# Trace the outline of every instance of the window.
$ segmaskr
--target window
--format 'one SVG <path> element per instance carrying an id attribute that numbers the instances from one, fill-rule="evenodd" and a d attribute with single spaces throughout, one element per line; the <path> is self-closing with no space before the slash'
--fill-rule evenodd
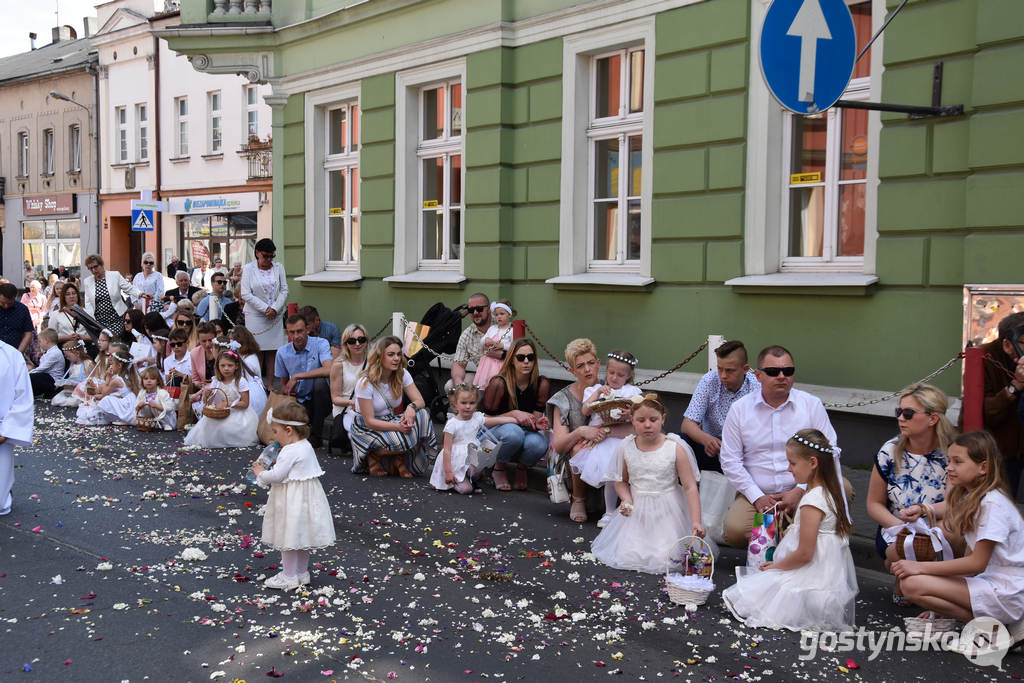
<path id="1" fill-rule="evenodd" d="M 22 222 L 24 260 L 29 262 L 38 272 L 46 273 L 60 264 L 76 272 L 81 261 L 80 218 L 58 220 L 32 220 Z"/>
<path id="2" fill-rule="evenodd" d="M 188 105 L 188 101 L 187 97 L 179 97 L 174 100 L 175 124 L 175 155 L 178 157 L 187 157 L 189 153 Z"/>
<path id="3" fill-rule="evenodd" d="M 359 260 L 359 107 L 355 102 L 328 108 L 326 117 L 327 129 L 327 152 L 324 163 L 326 193 L 327 239 L 327 263 L 354 264 Z"/>
<path id="4" fill-rule="evenodd" d="M 223 215 L 188 215 L 179 218 L 179 232 L 182 236 L 182 250 L 183 258 L 191 268 L 195 266 L 194 258 L 202 254 L 210 265 L 218 255 L 224 260 L 225 267 L 230 268 L 236 263 L 246 264 L 254 259 L 254 248 L 257 238 L 257 223 L 256 214 L 251 212 L 242 212 Z"/>
<path id="5" fill-rule="evenodd" d="M 44 152 L 43 169 L 43 175 L 54 175 L 54 133 L 53 129 L 45 129 L 43 135 L 43 146 Z"/>
<path id="6" fill-rule="evenodd" d="M 420 89 L 420 134 L 416 154 L 420 171 L 419 176 L 419 259 L 421 267 L 444 267 L 458 264 L 462 256 L 463 175 L 462 152 L 462 87 L 460 81 L 450 81 Z"/>
<path id="7" fill-rule="evenodd" d="M 148 160 L 148 108 L 146 103 L 140 103 L 135 106 L 136 122 L 136 158 L 139 162 Z"/>
<path id="8" fill-rule="evenodd" d="M 255 136 L 259 137 L 259 120 L 258 101 L 259 103 L 257 85 L 246 85 L 244 89 L 246 117 L 246 125 L 247 139 Z"/>
<path id="9" fill-rule="evenodd" d="M 126 107 L 115 107 L 115 123 L 117 127 L 115 142 L 115 153 L 114 157 L 117 163 L 126 163 L 129 161 L 128 150 L 128 128 Z"/>
<path id="10" fill-rule="evenodd" d="M 218 90 L 207 93 L 209 130 L 208 145 L 209 153 L 214 154 L 222 152 L 222 139 L 221 94 Z"/>
<path id="11" fill-rule="evenodd" d="M 563 88 L 561 207 L 559 234 L 559 275 L 547 281 L 554 284 L 582 283 L 641 286 L 651 283 L 651 178 L 644 171 L 652 165 L 653 60 L 645 59 L 654 40 L 654 18 L 646 17 L 566 38 L 563 44 L 563 83 L 576 85 Z"/>
<path id="12" fill-rule="evenodd" d="M 27 177 L 29 173 L 29 140 L 27 131 L 18 133 L 18 165 L 19 177 Z"/>
<path id="13" fill-rule="evenodd" d="M 68 141 L 69 139 L 69 171 L 78 172 L 81 170 L 81 153 L 80 136 L 81 130 L 79 125 L 73 125 L 69 127 Z"/>

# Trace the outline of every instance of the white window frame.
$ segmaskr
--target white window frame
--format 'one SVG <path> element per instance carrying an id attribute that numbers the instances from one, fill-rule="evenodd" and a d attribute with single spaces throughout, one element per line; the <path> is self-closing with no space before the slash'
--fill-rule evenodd
<path id="1" fill-rule="evenodd" d="M 465 170 L 467 166 L 465 138 L 467 127 L 466 61 L 464 57 L 453 59 L 399 72 L 395 78 L 396 100 L 395 221 L 394 257 L 394 275 L 384 279 L 389 282 L 456 283 L 464 281 L 465 242 L 468 226 L 464 209 L 466 202 Z M 421 153 L 431 156 L 432 153 L 460 154 L 462 159 L 462 208 L 460 238 L 460 259 L 445 261 L 421 261 L 420 225 L 422 206 Z M 457 81 L 461 86 L 463 108 L 462 131 L 456 142 L 453 138 L 439 144 L 428 140 L 421 150 L 422 119 L 421 94 L 424 88 Z"/>
<path id="2" fill-rule="evenodd" d="M 116 164 L 124 164 L 129 162 L 128 141 L 128 129 L 127 110 L 125 106 L 117 106 L 114 112 L 114 123 L 116 133 L 113 140 L 114 146 L 114 158 Z"/>
<path id="3" fill-rule="evenodd" d="M 359 168 L 360 149 L 342 155 L 329 155 L 328 125 L 328 111 L 343 105 L 358 105 L 361 117 L 360 83 L 350 83 L 307 93 L 304 101 L 305 117 L 305 149 L 318 151 L 305 155 L 305 205 L 312 209 L 306 212 L 305 274 L 297 279 L 302 281 L 351 282 L 361 279 L 359 260 L 341 261 L 328 261 L 328 198 L 327 168 Z M 360 148 L 363 128 L 360 121 Z M 362 222 L 360 214 L 360 235 L 362 232 Z M 360 206 L 362 201 L 362 193 L 360 188 Z M 357 247 L 361 253 L 361 243 Z M 361 171 L 359 177 L 362 184 Z"/>
<path id="4" fill-rule="evenodd" d="M 243 144 L 247 143 L 250 136 L 254 135 L 259 136 L 259 94 L 257 85 L 245 85 L 243 88 L 243 104 L 245 111 L 243 125 L 244 136 L 243 140 Z"/>
<path id="5" fill-rule="evenodd" d="M 135 157 L 137 161 L 148 161 L 148 103 L 143 102 L 135 104 L 136 141 Z"/>
<path id="6" fill-rule="evenodd" d="M 81 126 L 78 124 L 73 124 L 69 126 L 69 172 L 81 172 Z"/>
<path id="7" fill-rule="evenodd" d="M 207 149 L 209 154 L 218 154 L 223 153 L 223 119 L 222 115 L 223 109 L 223 98 L 220 90 L 207 91 L 207 132 Z"/>
<path id="8" fill-rule="evenodd" d="M 458 209 L 463 226 L 465 221 L 464 193 L 460 192 L 461 202 L 455 205 L 451 202 L 453 174 L 452 169 L 452 157 L 462 157 L 465 133 L 464 120 L 458 136 L 452 135 L 451 126 L 453 112 L 450 108 L 452 86 L 459 85 L 464 109 L 465 99 L 464 84 L 457 80 L 453 79 L 423 85 L 419 89 L 419 99 L 417 119 L 419 124 L 418 142 L 416 151 L 417 161 L 417 205 L 419 209 L 417 219 L 417 256 L 420 270 L 461 270 L 462 258 L 464 250 L 464 230 L 460 230 L 458 249 L 459 257 L 454 259 L 448 256 L 451 239 L 450 211 Z M 442 182 L 440 203 L 432 209 L 442 215 L 442 253 L 440 259 L 425 259 L 422 254 L 423 238 L 423 220 L 425 209 L 423 193 L 424 177 L 423 162 L 428 159 L 442 159 Z M 425 108 L 424 100 L 426 91 L 444 87 L 444 99 L 443 110 L 445 114 L 441 138 L 425 140 L 423 127 Z M 465 167 L 464 162 L 460 169 L 459 182 L 464 191 Z"/>
<path id="9" fill-rule="evenodd" d="M 55 137 L 53 128 L 48 128 L 43 130 L 43 171 L 42 175 L 46 175 L 50 176 L 54 175 L 54 151 Z"/>
<path id="10" fill-rule="evenodd" d="M 182 96 L 174 99 L 174 113 L 175 131 L 174 129 L 175 142 L 174 146 L 175 156 L 180 158 L 189 156 L 188 96 Z"/>
<path id="11" fill-rule="evenodd" d="M 648 16 L 566 37 L 563 41 L 563 97 L 561 195 L 559 234 L 559 275 L 546 281 L 552 284 L 593 284 L 631 286 L 646 286 L 653 282 L 651 266 L 653 159 L 655 16 Z M 641 211 L 642 219 L 640 259 L 621 263 L 591 262 L 592 247 L 594 162 L 592 141 L 603 135 L 588 135 L 594 122 L 596 73 L 593 58 L 631 48 L 641 48 L 645 51 L 643 110 L 639 129 L 634 119 L 619 128 L 611 126 L 601 132 L 607 137 L 630 131 L 639 131 L 643 141 L 641 156 Z M 620 183 L 624 179 L 620 170 Z"/>
<path id="12" fill-rule="evenodd" d="M 24 178 L 28 177 L 30 168 L 29 157 L 30 148 L 29 139 L 29 133 L 26 131 L 20 131 L 18 134 L 18 151 L 19 149 L 18 163 L 19 177 Z"/>
<path id="13" fill-rule="evenodd" d="M 359 221 L 359 206 L 353 207 L 352 196 L 353 185 L 351 181 L 353 170 L 359 178 L 359 141 L 353 145 L 351 140 L 353 115 L 353 107 L 358 108 L 358 99 L 337 103 L 325 109 L 325 154 L 322 171 L 326 190 L 323 195 L 324 209 L 326 215 L 325 226 L 325 240 L 327 251 L 326 270 L 345 270 L 358 267 L 359 257 L 359 228 L 353 236 L 352 219 Z M 338 154 L 329 154 L 330 132 L 329 128 L 330 111 L 346 109 L 346 130 L 348 138 L 346 142 L 346 151 Z M 346 175 L 344 209 L 340 216 L 331 216 L 328 177 L 330 172 L 344 171 Z M 341 222 L 344 241 L 349 247 L 348 251 L 355 254 L 339 260 L 330 260 L 330 236 L 337 222 Z M 356 125 L 361 135 L 361 126 Z M 357 110 L 355 117 L 360 116 Z"/>
<path id="14" fill-rule="evenodd" d="M 871 111 L 868 118 L 868 158 L 865 197 L 864 252 L 862 258 L 850 257 L 830 263 L 821 261 L 799 266 L 788 257 L 783 269 L 783 251 L 787 245 L 789 228 L 783 192 L 788 190 L 789 147 L 783 144 L 791 134 L 779 134 L 790 129 L 785 111 L 771 95 L 762 77 L 757 50 L 751 50 L 749 71 L 744 243 L 744 276 L 730 280 L 725 284 L 741 286 L 865 286 L 876 282 L 877 203 L 879 148 L 881 122 L 879 113 Z M 850 89 L 843 97 L 880 101 L 883 76 L 883 33 L 871 47 L 871 75 L 867 88 Z M 761 27 L 769 4 L 753 3 L 751 15 L 751 45 L 759 45 Z M 884 0 L 872 0 L 872 25 L 875 30 L 884 22 L 886 11 Z M 809 272 L 817 273 L 812 277 L 801 276 Z"/>

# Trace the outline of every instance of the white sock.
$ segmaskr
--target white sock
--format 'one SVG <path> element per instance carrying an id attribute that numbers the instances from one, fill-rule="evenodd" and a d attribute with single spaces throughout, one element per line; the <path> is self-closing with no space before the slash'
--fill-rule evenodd
<path id="1" fill-rule="evenodd" d="M 282 568 L 283 572 L 286 577 L 297 577 L 297 569 L 298 559 L 297 557 L 298 551 L 282 551 Z"/>
<path id="2" fill-rule="evenodd" d="M 294 576 L 298 577 L 308 572 L 308 568 L 310 555 L 310 550 L 301 550 L 299 551 L 295 551 L 296 558 L 295 563 L 295 572 Z"/>
<path id="3" fill-rule="evenodd" d="M 610 482 L 606 482 L 603 487 L 605 503 L 605 514 L 610 514 L 616 509 L 618 500 L 618 495 L 614 488 L 614 484 Z"/>

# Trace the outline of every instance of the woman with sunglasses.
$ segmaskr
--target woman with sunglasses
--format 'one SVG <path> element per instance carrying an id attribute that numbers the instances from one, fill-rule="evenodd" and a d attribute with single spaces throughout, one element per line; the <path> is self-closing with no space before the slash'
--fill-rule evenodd
<path id="1" fill-rule="evenodd" d="M 333 419 L 332 442 L 342 439 L 347 442 L 347 436 L 359 407 L 354 396 L 357 377 L 367 366 L 368 336 L 364 327 L 354 323 L 347 326 L 341 333 L 341 353 L 333 360 L 329 379 L 331 395 L 333 405 L 332 412 Z"/>
<path id="2" fill-rule="evenodd" d="M 503 424 L 493 428 L 492 433 L 501 442 L 492 474 L 496 489 L 500 491 L 525 490 L 528 484 L 528 468 L 537 463 L 547 452 L 548 438 L 542 433 L 549 428 L 548 418 L 542 414 L 550 394 L 550 381 L 539 375 L 536 351 L 528 339 L 520 338 L 513 341 L 498 371 L 488 382 L 481 403 L 481 411 L 488 416 L 513 417 L 516 423 Z M 507 470 L 514 462 L 515 466 L 514 483 L 510 486 Z"/>
<path id="3" fill-rule="evenodd" d="M 182 301 L 177 304 L 175 313 L 173 317 L 173 325 L 171 329 L 183 329 L 188 335 L 188 350 L 191 351 L 198 343 L 198 337 L 196 329 L 195 312 L 195 306 L 189 301 Z"/>
<path id="4" fill-rule="evenodd" d="M 870 479 L 866 504 L 868 513 L 879 525 L 876 535 L 876 548 L 885 561 L 886 570 L 897 558 L 895 544 L 897 532 L 888 530 L 924 517 L 927 521 L 927 511 L 931 509 L 937 521 L 945 516 L 947 450 L 957 433 L 946 415 L 948 400 L 945 394 L 933 385 L 919 382 L 904 389 L 899 396 L 899 406 L 895 411 L 899 434 L 885 443 L 876 456 Z M 903 596 L 897 580 L 893 593 L 893 601 L 900 606 L 910 606 Z"/>
<path id="5" fill-rule="evenodd" d="M 164 304 L 163 299 L 165 289 L 164 284 L 164 278 L 162 272 L 155 268 L 155 255 L 151 252 L 145 252 L 142 256 L 143 270 L 134 276 L 132 283 L 142 294 L 148 294 L 152 297 L 148 299 L 141 297 L 133 298 L 134 306 L 144 312 L 158 312 L 162 310 Z"/>

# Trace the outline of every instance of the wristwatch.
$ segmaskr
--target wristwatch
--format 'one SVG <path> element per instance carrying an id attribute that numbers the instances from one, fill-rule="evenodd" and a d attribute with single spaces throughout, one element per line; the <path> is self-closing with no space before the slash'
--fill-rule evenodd
<path id="1" fill-rule="evenodd" d="M 1016 396 L 1021 392 L 1014 385 L 1012 382 L 1007 385 L 1006 389 L 1008 393 L 1012 396 Z"/>

